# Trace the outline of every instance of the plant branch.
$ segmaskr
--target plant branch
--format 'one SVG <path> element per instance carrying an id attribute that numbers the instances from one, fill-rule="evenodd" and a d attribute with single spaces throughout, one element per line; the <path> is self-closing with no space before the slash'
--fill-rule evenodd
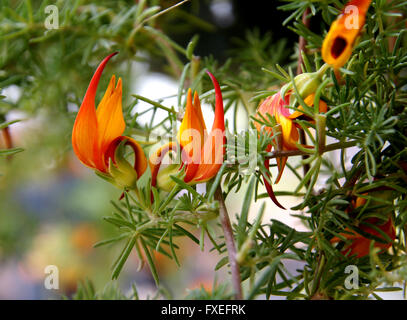
<path id="1" fill-rule="evenodd" d="M 233 233 L 233 232 L 229 217 L 220 186 L 219 185 L 215 192 L 214 196 L 215 200 L 219 201 L 219 212 L 220 216 L 221 224 L 223 231 L 231 269 L 232 281 L 233 286 L 236 300 L 243 300 L 240 273 L 239 266 L 237 262 L 237 255 Z"/>
<path id="2" fill-rule="evenodd" d="M 302 73 L 302 67 L 303 61 L 302 56 L 302 52 L 305 51 L 306 41 L 304 37 L 300 36 L 299 39 L 299 49 L 298 54 L 297 71 L 297 75 Z M 308 19 L 308 16 L 310 12 L 310 10 L 308 7 L 304 12 L 302 17 L 302 21 L 305 27 L 308 28 L 309 28 L 310 24 L 310 19 Z"/>
<path id="3" fill-rule="evenodd" d="M 297 149 L 298 150 L 283 150 L 277 151 L 279 150 L 273 151 L 268 153 L 267 159 L 270 159 L 280 157 L 300 156 L 309 155 L 309 154 L 301 150 Z M 340 149 L 345 148 L 356 146 L 358 142 L 356 141 L 350 141 L 346 142 L 341 142 L 330 144 L 324 147 L 323 153 Z"/>
<path id="4" fill-rule="evenodd" d="M 298 75 L 302 73 L 302 66 L 303 62 L 302 53 L 305 49 L 306 43 L 306 41 L 304 37 L 300 36 L 299 39 L 298 59 L 297 66 L 297 75 Z M 304 12 L 302 17 L 302 21 L 305 27 L 309 28 L 310 23 L 310 19 L 307 17 L 311 11 L 308 7 Z M 299 132 L 300 143 L 304 145 L 306 144 L 306 140 L 305 131 L 301 128 L 300 127 Z M 303 173 L 305 177 L 307 173 L 310 169 L 310 164 L 308 163 L 304 163 L 303 166 Z M 306 154 L 302 155 L 302 159 L 305 160 L 309 157 Z"/>
<path id="5" fill-rule="evenodd" d="M 170 7 L 163 10 L 147 18 L 142 21 L 142 24 L 144 24 L 149 21 L 155 19 L 171 10 L 172 10 L 190 0 L 183 0 Z"/>
<path id="6" fill-rule="evenodd" d="M 177 114 L 175 110 L 171 108 L 169 108 L 155 101 L 149 99 L 140 95 L 136 94 L 132 94 L 133 97 L 137 99 L 141 100 L 152 105 L 157 108 L 167 111 L 169 113 Z"/>
<path id="7" fill-rule="evenodd" d="M 4 128 L 3 127 L 2 132 L 6 148 L 7 149 L 12 149 L 13 147 L 13 143 L 11 134 L 10 129 L 8 126 Z M 8 155 L 10 156 L 7 156 L 7 160 L 10 161 L 12 157 L 12 155 Z"/>

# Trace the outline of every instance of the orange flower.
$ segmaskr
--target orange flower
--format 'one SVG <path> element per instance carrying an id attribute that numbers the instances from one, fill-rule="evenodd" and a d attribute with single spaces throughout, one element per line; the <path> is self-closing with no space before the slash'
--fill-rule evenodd
<path id="1" fill-rule="evenodd" d="M 322 47 L 322 56 L 325 62 L 337 69 L 343 66 L 350 58 L 356 40 L 360 33 L 363 26 L 364 26 L 366 13 L 372 0 L 352 0 L 347 3 L 342 12 L 337 19 L 332 24 L 329 31 L 324 40 Z"/>
<path id="2" fill-rule="evenodd" d="M 288 108 L 290 99 L 291 91 L 287 92 L 284 99 L 281 96 L 281 89 L 280 91 L 265 99 L 258 108 L 257 112 L 267 120 L 267 114 L 274 117 L 276 121 L 281 127 L 281 137 L 282 145 L 280 146 L 281 150 L 298 150 L 297 146 L 299 138 L 298 130 L 299 126 L 293 121 L 296 119 L 301 117 L 308 118 L 301 112 L 296 110 L 293 112 Z M 279 182 L 283 172 L 288 157 L 281 157 L 276 159 L 279 172 L 275 182 L 275 184 Z M 270 197 L 276 205 L 283 209 L 285 209 L 277 200 L 274 195 L 272 187 L 264 177 L 264 182 L 268 193 Z M 311 94 L 305 98 L 304 101 L 308 106 L 312 106 L 314 102 L 315 94 Z M 327 104 L 322 100 L 319 101 L 319 112 L 327 112 Z M 256 129 L 260 132 L 262 127 L 260 123 L 255 122 Z M 264 127 L 265 131 L 272 133 L 272 128 L 268 127 Z M 264 163 L 267 170 L 269 167 L 269 158 Z M 269 145 L 266 151 L 270 151 L 273 146 Z M 302 109 L 301 105 L 298 109 Z M 260 120 L 260 116 L 256 117 Z"/>
<path id="3" fill-rule="evenodd" d="M 384 243 L 375 241 L 374 246 L 375 248 L 379 248 L 383 251 L 389 249 L 393 243 L 382 237 L 384 235 L 370 225 L 372 225 L 379 229 L 393 241 L 396 237 L 394 224 L 392 218 L 390 217 L 384 222 L 380 219 L 372 217 L 374 218 L 368 218 L 362 221 L 358 227 L 361 231 L 361 234 L 348 228 L 346 228 L 340 235 L 351 242 L 342 249 L 342 254 L 351 256 L 355 254 L 357 258 L 361 258 L 369 254 L 370 250 L 370 244 L 373 239 L 366 238 L 363 234 L 372 236 L 383 240 Z M 354 203 L 354 208 L 364 205 L 366 201 L 365 199 L 358 197 L 356 200 L 351 202 Z M 344 241 L 338 237 L 331 238 L 331 243 L 336 243 L 342 241 Z"/>
<path id="4" fill-rule="evenodd" d="M 347 228 L 340 235 L 351 242 L 345 246 L 342 251 L 342 254 L 351 256 L 354 255 L 358 258 L 368 255 L 370 251 L 370 244 L 372 239 L 367 238 L 363 235 L 370 235 L 377 238 L 382 239 L 384 243 L 376 241 L 373 247 L 382 249 L 382 251 L 389 249 L 391 246 L 392 242 L 388 242 L 378 230 L 372 227 L 373 225 L 385 234 L 393 241 L 396 237 L 394 224 L 391 215 L 384 223 L 383 220 L 374 217 L 363 220 L 358 227 L 362 231 L 359 233 Z M 349 213 L 354 209 L 355 209 L 366 204 L 366 199 L 361 197 L 357 197 L 352 200 L 350 207 L 345 211 Z M 335 243 L 344 241 L 338 237 L 331 238 L 331 243 Z"/>
<path id="5" fill-rule="evenodd" d="M 97 87 L 104 68 L 110 58 L 117 54 L 117 52 L 108 56 L 101 62 L 92 78 L 75 121 L 72 134 L 72 143 L 74 152 L 80 161 L 85 165 L 93 169 L 100 175 L 120 187 L 133 187 L 136 179 L 143 174 L 147 167 L 147 160 L 140 145 L 130 137 L 122 136 L 125 128 L 125 124 L 122 111 L 122 82 L 120 78 L 116 83 L 114 74 L 112 77 L 105 93 L 96 110 L 95 105 L 95 99 Z M 134 167 L 129 168 L 127 161 L 122 158 L 121 149 L 124 145 L 128 145 L 134 150 L 135 156 L 135 160 Z"/>
<path id="6" fill-rule="evenodd" d="M 226 150 L 225 145 L 226 142 L 225 131 L 223 101 L 221 91 L 218 83 L 215 77 L 209 72 L 207 72 L 211 78 L 215 89 L 215 115 L 212 127 L 211 132 L 207 134 L 198 94 L 195 91 L 193 100 L 191 89 L 188 90 L 185 114 L 180 127 L 177 137 L 178 143 L 181 149 L 182 163 L 178 170 L 184 167 L 185 171 L 184 182 L 192 184 L 205 182 L 213 178 L 219 170 L 223 162 L 223 158 Z M 177 151 L 177 143 L 171 142 L 159 148 L 149 159 L 152 175 L 152 182 L 153 186 L 157 186 L 157 178 L 162 161 L 165 155 L 170 151 Z"/>

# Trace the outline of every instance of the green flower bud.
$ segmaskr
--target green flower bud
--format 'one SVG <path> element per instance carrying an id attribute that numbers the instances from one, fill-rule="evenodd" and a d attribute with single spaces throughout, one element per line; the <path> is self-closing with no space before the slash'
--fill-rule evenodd
<path id="1" fill-rule="evenodd" d="M 169 176 L 171 175 L 175 176 L 179 174 L 179 169 L 180 165 L 178 164 L 171 164 L 167 166 L 160 169 L 157 175 L 157 187 L 165 191 L 170 192 L 172 189 L 176 184 L 175 181 Z"/>
<path id="2" fill-rule="evenodd" d="M 294 82 L 300 96 L 304 99 L 310 95 L 316 92 L 321 83 L 322 76 L 323 76 L 328 68 L 328 65 L 324 64 L 318 71 L 311 73 L 303 73 L 298 75 L 294 78 Z M 285 96 L 286 92 L 293 89 L 293 84 L 294 83 L 290 82 L 286 84 L 281 88 L 281 96 Z"/>
<path id="3" fill-rule="evenodd" d="M 137 172 L 135 169 L 124 157 L 125 140 L 123 140 L 116 149 L 114 155 L 115 163 L 110 157 L 109 161 L 109 165 L 108 172 L 112 180 L 112 183 L 116 185 L 118 188 L 125 189 L 137 189 L 137 183 L 138 177 Z"/>

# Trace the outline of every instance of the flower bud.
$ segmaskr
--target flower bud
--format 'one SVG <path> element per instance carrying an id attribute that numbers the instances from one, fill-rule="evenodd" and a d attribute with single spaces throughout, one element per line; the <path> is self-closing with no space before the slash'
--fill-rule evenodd
<path id="1" fill-rule="evenodd" d="M 300 96 L 304 99 L 310 95 L 316 92 L 321 83 L 322 78 L 329 66 L 330 65 L 324 64 L 318 71 L 310 73 L 303 73 L 298 75 L 294 78 L 294 82 Z M 286 92 L 293 89 L 293 84 L 291 80 L 290 82 L 284 85 L 281 89 L 281 96 L 285 96 Z"/>
<path id="2" fill-rule="evenodd" d="M 180 171 L 180 165 L 178 164 L 171 164 L 167 166 L 160 169 L 157 175 L 157 187 L 165 191 L 170 192 L 172 189 L 176 184 L 174 180 L 169 176 L 173 175 L 177 175 Z"/>
<path id="3" fill-rule="evenodd" d="M 321 80 L 317 73 L 305 73 L 298 75 L 294 78 L 294 82 L 299 94 L 303 99 L 315 92 L 321 83 Z M 286 84 L 281 88 L 282 96 L 285 96 L 286 92 L 293 89 L 293 84 L 294 83 L 290 82 Z"/>

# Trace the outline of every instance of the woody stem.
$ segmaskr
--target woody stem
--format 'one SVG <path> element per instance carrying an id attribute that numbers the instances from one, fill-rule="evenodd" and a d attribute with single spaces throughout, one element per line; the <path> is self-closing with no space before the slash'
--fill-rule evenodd
<path id="1" fill-rule="evenodd" d="M 242 300 L 243 298 L 239 265 L 237 261 L 237 255 L 233 233 L 233 232 L 229 217 L 220 186 L 219 185 L 215 192 L 214 197 L 219 203 L 219 210 L 220 220 L 224 235 L 231 270 L 232 282 L 235 294 L 235 300 Z"/>
<path id="2" fill-rule="evenodd" d="M 308 156 L 309 154 L 301 150 L 296 149 L 298 150 L 285 150 L 269 152 L 266 157 L 267 159 L 271 159 L 280 157 L 301 156 L 307 155 Z M 333 143 L 325 146 L 323 150 L 323 153 L 340 149 L 352 147 L 357 145 L 357 141 L 346 141 L 348 142 L 343 142 Z"/>
<path id="3" fill-rule="evenodd" d="M 13 148 L 13 144 L 11 135 L 9 127 L 7 127 L 2 129 L 3 136 L 5 143 L 6 148 L 8 149 Z"/>
<path id="4" fill-rule="evenodd" d="M 299 38 L 299 49 L 298 54 L 297 71 L 297 75 L 302 73 L 302 62 L 303 64 L 302 54 L 301 54 L 305 49 L 306 44 L 306 40 L 301 36 Z M 302 21 L 305 27 L 308 28 L 309 28 L 310 24 L 310 19 L 308 19 L 308 16 L 310 12 L 310 10 L 308 7 L 304 12 L 302 17 Z"/>
<path id="5" fill-rule="evenodd" d="M 6 127 L 2 129 L 2 132 L 6 148 L 9 149 L 13 148 L 13 143 L 12 138 L 9 127 Z M 11 160 L 11 156 L 9 156 L 8 155 L 7 160 Z"/>
<path id="6" fill-rule="evenodd" d="M 306 43 L 306 41 L 304 37 L 300 36 L 299 39 L 299 49 L 298 54 L 297 71 L 297 75 L 302 73 L 302 66 L 303 62 L 302 53 L 305 49 Z M 305 27 L 309 28 L 310 23 L 310 19 L 308 19 L 308 16 L 310 12 L 310 8 L 307 8 L 304 12 L 302 17 L 302 21 Z M 301 128 L 299 129 L 300 143 L 304 145 L 306 144 L 306 140 L 305 131 Z M 310 168 L 310 165 L 306 162 L 303 166 L 304 176 L 306 175 Z M 305 161 L 308 157 L 308 155 L 303 155 L 302 157 Z"/>

